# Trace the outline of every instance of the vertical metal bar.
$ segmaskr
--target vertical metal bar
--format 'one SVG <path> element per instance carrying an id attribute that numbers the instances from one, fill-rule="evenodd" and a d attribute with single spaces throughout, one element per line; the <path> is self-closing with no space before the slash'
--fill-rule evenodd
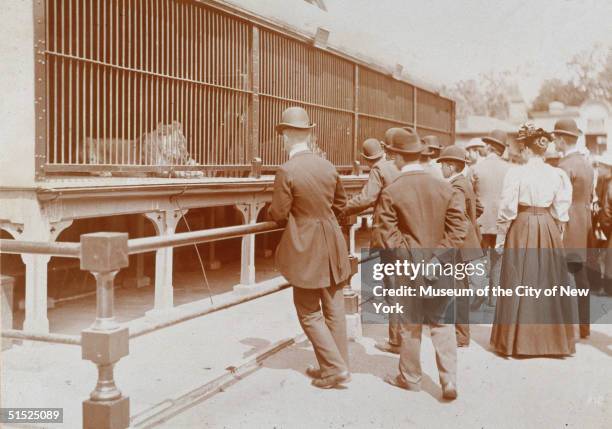
<path id="1" fill-rule="evenodd" d="M 65 162 L 65 158 L 66 150 L 65 146 L 67 126 L 66 109 L 67 105 L 66 100 L 66 93 L 67 89 L 65 84 L 65 80 L 60 78 L 61 85 L 60 88 L 60 98 L 59 102 L 60 108 L 60 118 L 61 123 L 60 132 L 61 132 L 60 137 L 60 155 L 61 163 L 64 164 Z M 66 60 L 62 58 L 60 63 L 60 67 L 61 75 L 66 75 Z"/>
<path id="2" fill-rule="evenodd" d="M 360 86 L 360 69 L 357 63 L 354 67 L 353 100 L 353 141 L 352 160 L 356 161 L 357 159 L 358 147 L 359 143 L 358 139 L 359 123 L 359 108 Z"/>
<path id="3" fill-rule="evenodd" d="M 35 179 L 42 179 L 44 176 L 44 166 L 49 160 L 50 147 L 47 124 L 50 118 L 47 104 L 49 94 L 47 80 L 49 73 L 47 50 L 47 44 L 51 39 L 48 26 L 45 26 L 46 13 L 50 6 L 43 0 L 36 0 L 33 5 L 34 41 L 33 45 L 35 69 L 35 84 L 34 88 L 35 104 L 35 133 L 36 139 L 35 144 Z M 57 73 L 54 78 L 57 79 Z M 53 127 L 57 127 L 56 123 Z"/>
<path id="4" fill-rule="evenodd" d="M 418 110 L 417 106 L 418 101 L 417 94 L 417 88 L 413 86 L 413 125 L 415 129 L 417 128 Z"/>
<path id="5" fill-rule="evenodd" d="M 251 77 L 251 89 L 252 93 L 250 98 L 249 109 L 250 113 L 249 120 L 249 126 L 250 130 L 247 161 L 250 161 L 254 158 L 260 156 L 259 132 L 259 116 L 260 100 L 259 96 L 260 88 L 260 32 L 258 27 L 252 24 L 251 37 L 250 69 Z"/>

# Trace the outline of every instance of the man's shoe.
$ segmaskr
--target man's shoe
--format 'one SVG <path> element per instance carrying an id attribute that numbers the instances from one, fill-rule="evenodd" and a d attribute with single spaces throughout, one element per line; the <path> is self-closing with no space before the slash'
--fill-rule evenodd
<path id="1" fill-rule="evenodd" d="M 406 382 L 401 375 L 394 376 L 388 375 L 384 377 L 384 381 L 389 384 L 393 386 L 401 388 L 405 390 L 416 391 L 420 391 L 420 386 L 416 385 L 411 385 Z"/>
<path id="2" fill-rule="evenodd" d="M 306 369 L 306 375 L 310 377 L 310 378 L 317 379 L 321 378 L 321 370 L 311 365 L 309 365 Z"/>
<path id="3" fill-rule="evenodd" d="M 314 379 L 311 384 L 316 387 L 323 389 L 329 389 L 334 387 L 351 381 L 351 377 L 349 371 L 342 371 L 340 373 L 326 377 Z"/>
<path id="4" fill-rule="evenodd" d="M 442 387 L 443 393 L 443 398 L 447 400 L 454 400 L 458 397 L 457 389 L 454 383 L 450 382 Z"/>
<path id="5" fill-rule="evenodd" d="M 381 351 L 395 354 L 399 354 L 400 352 L 400 346 L 393 345 L 391 344 L 387 341 L 383 342 L 385 343 L 379 342 L 378 341 L 375 345 L 376 348 Z"/>

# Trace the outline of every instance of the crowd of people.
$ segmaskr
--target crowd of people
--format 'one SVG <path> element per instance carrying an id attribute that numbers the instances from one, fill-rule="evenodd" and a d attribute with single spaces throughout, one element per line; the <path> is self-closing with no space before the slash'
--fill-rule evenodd
<path id="1" fill-rule="evenodd" d="M 386 377 L 388 383 L 407 390 L 421 390 L 420 346 L 423 325 L 428 325 L 435 350 L 443 397 L 450 400 L 457 398 L 457 348 L 470 346 L 469 312 L 485 306 L 494 307 L 495 314 L 490 339 L 491 349 L 502 356 L 568 356 L 575 353 L 577 340 L 590 336 L 589 294 L 612 292 L 612 153 L 593 159 L 578 148 L 581 133 L 573 119 L 560 119 L 550 132 L 526 123 L 520 128 L 516 142 L 521 152 L 509 160 L 509 137 L 498 129 L 462 147 L 456 144 L 443 147 L 436 136 L 420 136 L 414 128 L 389 128 L 382 141 L 372 138 L 363 141 L 361 156 L 371 170 L 363 190 L 348 200 L 334 165 L 312 153 L 307 146 L 313 127 L 304 108 L 292 107 L 284 111 L 278 129 L 290 158 L 277 172 L 270 215 L 278 223 L 286 226 L 275 256 L 279 270 L 293 286 L 295 307 L 301 325 L 312 344 L 318 364 L 305 370 L 317 388 L 330 388 L 350 381 L 342 288 L 350 275 L 347 247 L 336 219 L 374 208 L 370 247 L 379 250 L 381 262 L 399 258 L 423 258 L 433 264 L 485 261 L 488 268 L 486 283 L 507 288 L 525 284 L 541 291 L 566 284 L 589 293 L 564 299 L 554 295 L 481 297 L 454 303 L 450 297 L 402 297 L 410 317 L 390 316 L 388 341 L 376 343 L 385 352 L 399 354 L 399 374 Z M 454 287 L 483 287 L 483 279 L 467 278 Z M 444 318 L 451 306 L 464 315 L 451 324 Z M 385 288 L 397 288 L 399 279 L 385 277 Z M 412 279 L 413 283 L 442 281 L 434 277 Z"/>

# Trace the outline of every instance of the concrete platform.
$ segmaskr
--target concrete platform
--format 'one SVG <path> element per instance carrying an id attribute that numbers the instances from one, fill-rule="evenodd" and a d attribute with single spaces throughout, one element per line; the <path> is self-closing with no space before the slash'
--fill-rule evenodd
<path id="1" fill-rule="evenodd" d="M 261 369 L 219 394 L 162 424 L 162 428 L 290 428 L 294 429 L 337 428 L 599 428 L 609 427 L 612 417 L 612 325 L 593 326 L 592 338 L 578 345 L 576 356 L 564 359 L 533 358 L 529 359 L 506 359 L 499 357 L 488 350 L 490 326 L 473 326 L 474 340 L 468 349 L 459 349 L 459 398 L 453 403 L 442 401 L 433 348 L 429 338 L 424 339 L 422 351 L 424 390 L 420 392 L 409 392 L 387 385 L 382 378 L 387 373 L 396 374 L 398 359 L 395 355 L 382 353 L 373 347 L 374 339 L 386 336 L 384 327 L 371 325 L 364 328 L 366 337 L 358 343 L 352 343 L 350 349 L 353 379 L 346 389 L 320 390 L 310 386 L 310 381 L 304 374 L 305 366 L 313 361 L 313 354 L 307 343 L 302 343 L 285 350 L 267 360 Z"/>

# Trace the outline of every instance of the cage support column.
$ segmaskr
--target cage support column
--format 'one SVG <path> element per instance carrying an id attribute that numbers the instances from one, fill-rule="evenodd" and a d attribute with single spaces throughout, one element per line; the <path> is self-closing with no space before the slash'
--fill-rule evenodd
<path id="1" fill-rule="evenodd" d="M 236 292 L 247 292 L 252 290 L 252 286 L 256 283 L 255 256 L 255 234 L 249 234 L 242 237 L 241 258 L 241 267 L 240 284 L 233 287 Z M 264 207 L 265 203 L 245 203 L 243 204 L 236 204 L 236 208 L 243 215 L 243 224 L 253 224 L 257 222 L 257 217 L 260 211 Z"/>
<path id="2" fill-rule="evenodd" d="M 173 299 L 173 248 L 169 247 L 160 249 L 156 251 L 154 305 L 153 309 L 147 312 L 145 316 L 154 318 L 165 315 L 174 308 Z M 144 215 L 153 222 L 157 235 L 162 236 L 173 234 L 181 217 L 181 212 L 177 210 L 168 210 L 149 213 Z M 185 209 L 182 214 L 186 214 Z"/>

